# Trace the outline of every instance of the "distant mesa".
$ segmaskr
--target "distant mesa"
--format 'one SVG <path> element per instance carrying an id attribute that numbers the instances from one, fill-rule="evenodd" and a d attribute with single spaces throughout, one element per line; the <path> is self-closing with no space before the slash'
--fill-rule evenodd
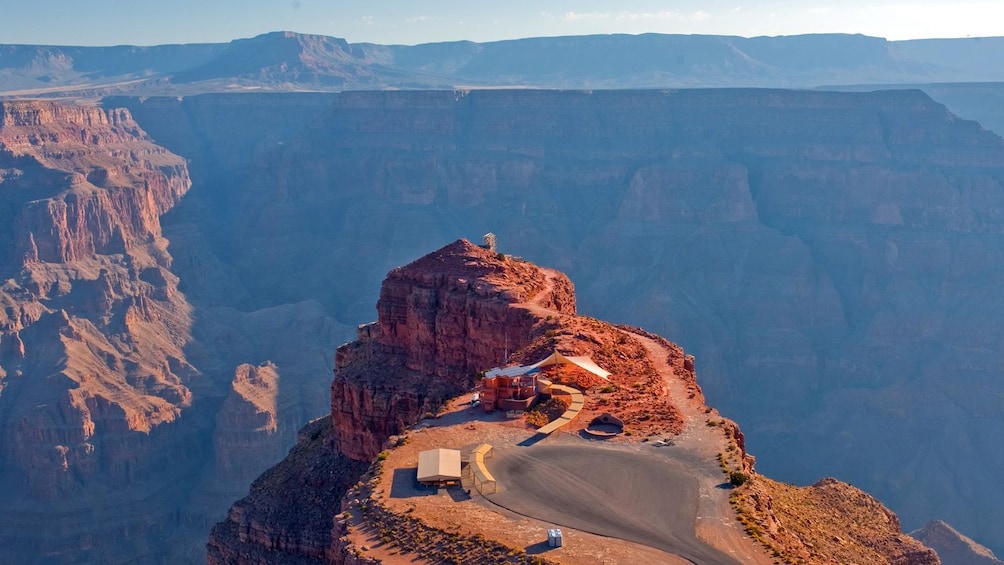
<path id="1" fill-rule="evenodd" d="M 0 45 L 0 95 L 24 96 L 187 95 L 212 92 L 271 91 L 327 91 L 387 89 L 437 89 L 506 87 L 610 89 L 720 87 L 810 88 L 831 85 L 889 85 L 1003 81 L 1004 73 L 997 63 L 1004 54 L 1004 38 L 898 41 L 860 35 L 822 34 L 755 38 L 661 34 L 543 37 L 481 43 L 458 41 L 409 46 L 350 43 L 340 38 L 283 31 L 216 44 L 94 47 L 25 45 Z"/>

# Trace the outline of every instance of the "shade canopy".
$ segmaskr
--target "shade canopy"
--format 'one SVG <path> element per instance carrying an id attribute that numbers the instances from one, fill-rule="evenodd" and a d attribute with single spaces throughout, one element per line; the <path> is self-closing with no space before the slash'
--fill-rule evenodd
<path id="1" fill-rule="evenodd" d="M 417 476 L 418 482 L 432 482 L 459 481 L 461 477 L 461 452 L 458 450 L 439 448 L 420 452 Z"/>
<path id="2" fill-rule="evenodd" d="M 560 364 L 569 364 L 574 365 L 591 373 L 603 379 L 607 380 L 611 373 L 598 366 L 589 356 L 565 356 L 555 350 L 551 355 L 531 366 L 533 368 L 539 368 L 551 365 Z"/>

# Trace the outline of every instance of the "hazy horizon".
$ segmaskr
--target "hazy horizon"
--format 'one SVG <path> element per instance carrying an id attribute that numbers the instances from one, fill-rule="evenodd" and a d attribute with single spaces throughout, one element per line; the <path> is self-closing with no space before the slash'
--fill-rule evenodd
<path id="1" fill-rule="evenodd" d="M 180 0 L 170 3 L 140 3 L 104 0 L 81 3 L 70 0 L 48 0 L 42 3 L 22 0 L 8 0 L 4 9 L 5 28 L 0 44 L 93 46 L 221 43 L 280 30 L 339 37 L 354 43 L 402 44 L 406 45 L 464 40 L 483 42 L 524 38 L 604 34 L 642 34 L 727 35 L 745 37 L 816 34 L 859 34 L 894 40 L 1004 36 L 1004 3 L 981 0 L 951 4 L 930 0 L 850 0 L 840 4 L 819 0 L 768 0 L 760 3 L 683 0 L 668 3 L 655 0 L 627 0 L 614 6 L 595 0 L 565 0 L 548 2 L 545 6 L 526 0 L 514 0 L 501 7 L 451 0 L 420 3 L 392 0 L 375 3 L 334 3 L 321 0 Z"/>

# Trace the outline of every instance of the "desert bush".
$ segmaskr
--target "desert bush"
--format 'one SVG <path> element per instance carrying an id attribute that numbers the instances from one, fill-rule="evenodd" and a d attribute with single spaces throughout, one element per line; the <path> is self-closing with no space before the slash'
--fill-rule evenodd
<path id="1" fill-rule="evenodd" d="M 543 426 L 557 418 L 568 409 L 569 403 L 561 397 L 552 397 L 552 398 L 538 405 L 531 410 L 525 413 L 525 418 L 527 423 L 533 426 L 539 427 Z"/>
<path id="2" fill-rule="evenodd" d="M 729 474 L 729 482 L 734 486 L 741 486 L 747 482 L 749 478 L 747 474 L 741 471 L 731 471 Z"/>

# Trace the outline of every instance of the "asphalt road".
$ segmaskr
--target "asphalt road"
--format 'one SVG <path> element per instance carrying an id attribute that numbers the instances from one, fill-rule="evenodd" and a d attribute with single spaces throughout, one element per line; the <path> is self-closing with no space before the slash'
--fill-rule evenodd
<path id="1" fill-rule="evenodd" d="M 485 462 L 497 480 L 499 493 L 486 496 L 491 501 L 514 512 L 558 525 L 635 542 L 671 553 L 702 565 L 738 565 L 737 561 L 700 541 L 694 533 L 699 494 L 698 481 L 680 465 L 668 459 L 627 446 L 609 446 L 590 442 L 556 443 L 546 442 L 528 447 L 496 448 L 494 456 Z"/>

